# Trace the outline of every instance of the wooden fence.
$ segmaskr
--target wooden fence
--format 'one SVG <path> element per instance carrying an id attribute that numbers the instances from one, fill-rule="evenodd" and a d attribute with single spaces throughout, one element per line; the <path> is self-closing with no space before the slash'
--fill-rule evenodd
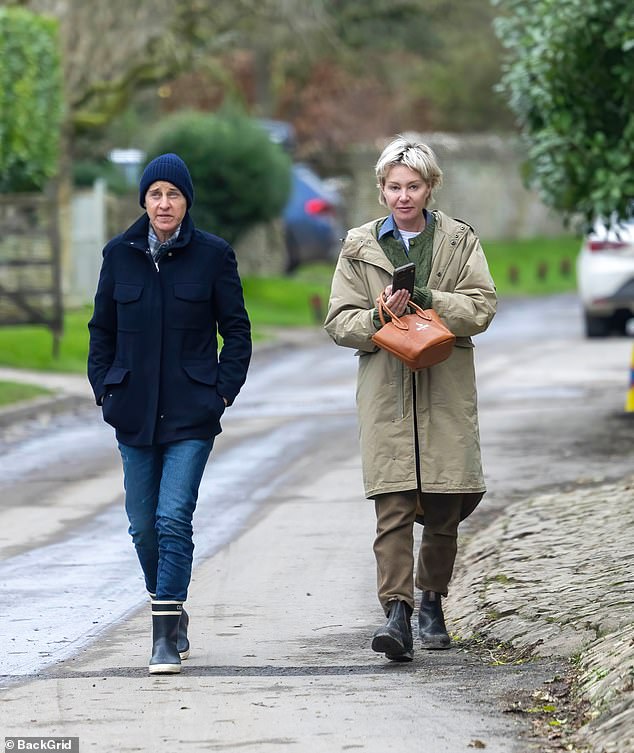
<path id="1" fill-rule="evenodd" d="M 59 343 L 63 330 L 63 310 L 60 237 L 57 206 L 53 190 L 45 194 L 0 194 L 0 326 L 9 325 L 35 324 L 47 326 L 53 334 L 53 354 L 58 355 Z"/>

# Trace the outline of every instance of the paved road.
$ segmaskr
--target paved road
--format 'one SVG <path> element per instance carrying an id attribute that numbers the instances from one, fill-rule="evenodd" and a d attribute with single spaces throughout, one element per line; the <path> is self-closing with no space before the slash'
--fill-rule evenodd
<path id="1" fill-rule="evenodd" d="M 196 523 L 196 565 L 190 598 L 193 652 L 179 678 L 149 678 L 146 673 L 150 620 L 121 508 L 121 476 L 111 433 L 92 408 L 78 407 L 74 415 L 52 417 L 45 431 L 36 420 L 5 436 L 5 451 L 0 461 L 0 582 L 8 604 L 0 630 L 5 647 L 0 672 L 4 675 L 0 718 L 5 734 L 78 734 L 84 750 L 156 750 L 178 746 L 194 750 L 383 751 L 395 742 L 433 741 L 428 750 L 451 753 L 480 747 L 510 753 L 539 749 L 526 723 L 504 712 L 517 690 L 538 688 L 558 670 L 560 659 L 545 659 L 530 665 L 488 666 L 469 650 L 417 655 L 412 666 L 392 667 L 368 651 L 368 638 L 381 616 L 374 594 L 372 507 L 362 498 L 353 400 L 355 359 L 317 333 L 312 347 L 259 352 L 243 395 L 228 414 L 203 483 Z M 631 456 L 612 450 L 609 464 L 596 452 L 604 431 L 615 435 L 605 418 L 621 408 L 629 359 L 628 341 L 582 341 L 574 299 L 556 298 L 538 307 L 529 302 L 503 306 L 492 330 L 479 339 L 478 360 L 483 442 L 491 491 L 481 509 L 464 527 L 467 539 L 502 512 L 512 500 L 589 478 L 596 482 L 618 477 L 631 465 Z"/>

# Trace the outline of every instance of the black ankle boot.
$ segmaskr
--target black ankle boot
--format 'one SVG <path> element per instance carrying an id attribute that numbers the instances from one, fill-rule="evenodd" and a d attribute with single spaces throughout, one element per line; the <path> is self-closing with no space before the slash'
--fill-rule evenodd
<path id="1" fill-rule="evenodd" d="M 153 648 L 149 666 L 149 674 L 168 674 L 179 673 L 181 669 L 181 661 L 177 646 L 179 626 L 182 610 L 182 602 L 160 601 L 152 601 Z"/>
<path id="2" fill-rule="evenodd" d="M 388 619 L 385 625 L 375 631 L 371 646 L 372 650 L 379 653 L 384 653 L 387 658 L 393 661 L 413 661 L 413 641 L 410 621 L 412 609 L 406 602 L 398 600 L 391 602 L 388 614 Z"/>
<path id="3" fill-rule="evenodd" d="M 186 660 L 190 654 L 190 643 L 188 639 L 188 634 L 189 616 L 183 607 L 181 614 L 178 627 L 177 648 L 181 660 Z"/>
<path id="4" fill-rule="evenodd" d="M 422 596 L 418 619 L 419 629 L 419 637 L 423 648 L 431 650 L 446 649 L 450 646 L 450 638 L 446 629 L 441 602 L 441 595 L 432 591 L 423 591 Z"/>

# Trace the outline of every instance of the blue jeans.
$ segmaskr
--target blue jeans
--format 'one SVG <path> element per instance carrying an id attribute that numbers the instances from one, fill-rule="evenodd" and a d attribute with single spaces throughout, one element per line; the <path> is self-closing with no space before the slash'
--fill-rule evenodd
<path id="1" fill-rule="evenodd" d="M 129 530 L 144 574 L 147 590 L 159 600 L 185 601 L 191 576 L 194 547 L 192 521 L 202 475 L 214 442 L 214 438 L 207 440 L 185 440 L 159 445 L 135 447 L 118 443 L 123 463 L 126 511 L 130 523 Z"/>

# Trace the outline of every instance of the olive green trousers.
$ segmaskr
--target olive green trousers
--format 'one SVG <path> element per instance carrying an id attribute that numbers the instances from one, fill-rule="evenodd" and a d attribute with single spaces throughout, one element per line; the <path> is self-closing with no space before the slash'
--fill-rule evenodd
<path id="1" fill-rule="evenodd" d="M 377 588 L 379 601 L 387 614 L 388 603 L 396 599 L 404 601 L 414 609 L 414 584 L 418 589 L 446 595 L 453 571 L 457 550 L 458 527 L 463 507 L 463 494 L 420 493 L 416 491 L 410 491 L 377 495 L 374 499 L 377 523 L 376 536 L 373 547 L 377 565 Z M 414 577 L 414 524 L 421 507 L 424 514 L 424 523 Z"/>

